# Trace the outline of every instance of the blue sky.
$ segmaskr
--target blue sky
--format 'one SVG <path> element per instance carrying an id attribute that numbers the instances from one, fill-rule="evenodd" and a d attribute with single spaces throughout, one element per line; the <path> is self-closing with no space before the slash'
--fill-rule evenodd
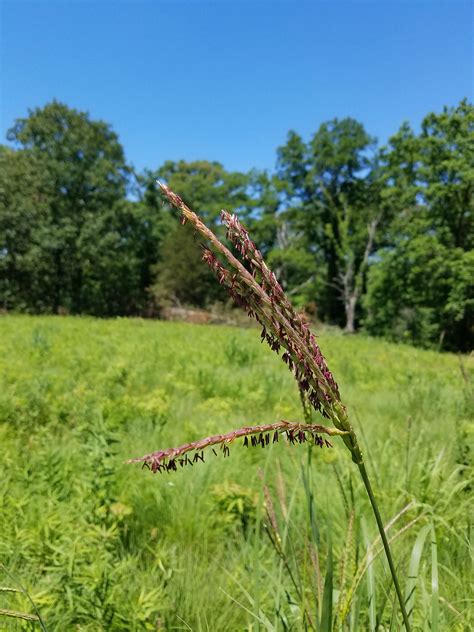
<path id="1" fill-rule="evenodd" d="M 464 96 L 473 99 L 473 3 L 461 1 L 317 1 L 309 2 L 269 0 L 259 2 L 247 0 L 193 1 L 43 1 L 1 0 L 0 132 L 2 139 L 15 118 L 25 116 L 29 108 L 43 105 L 54 98 L 110 123 L 118 133 L 129 161 L 139 169 L 159 166 L 165 159 L 216 159 L 232 170 L 274 169 L 277 147 L 283 143 L 291 128 L 308 138 L 324 120 L 352 115 L 383 143 L 407 119 L 416 127 L 425 114 L 459 102 Z"/>

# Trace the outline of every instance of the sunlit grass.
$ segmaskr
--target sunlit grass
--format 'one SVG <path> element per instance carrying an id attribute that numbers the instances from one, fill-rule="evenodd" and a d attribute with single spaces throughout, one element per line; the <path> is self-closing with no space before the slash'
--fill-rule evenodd
<path id="1" fill-rule="evenodd" d="M 309 467 L 307 447 L 276 444 L 266 451 L 232 446 L 230 458 L 214 457 L 188 471 L 156 476 L 124 463 L 125 459 L 243 425 L 302 418 L 296 384 L 284 365 L 260 341 L 257 330 L 130 320 L 101 321 L 88 318 L 8 317 L 0 318 L 0 443 L 3 452 L 0 467 L 0 561 L 23 584 L 38 607 L 49 630 L 133 630 L 180 629 L 207 630 L 305 629 L 304 610 L 308 610 L 317 629 L 327 630 L 323 605 L 329 561 L 328 532 L 332 533 L 333 565 L 332 605 L 334 619 L 369 543 L 376 538 L 366 498 L 342 446 L 335 439 L 333 450 L 313 450 Z M 362 430 L 367 458 L 386 520 L 413 503 L 392 528 L 390 536 L 419 518 L 393 541 L 402 579 L 407 577 L 419 534 L 427 527 L 412 594 L 414 629 L 453 629 L 469 629 L 470 526 L 472 409 L 459 358 L 358 337 L 323 332 L 319 340 L 357 427 Z M 391 621 L 393 590 L 381 555 L 355 589 L 343 630 L 370 630 L 375 617 L 387 629 L 401 629 Z M 269 526 L 260 470 L 273 500 L 283 546 L 283 557 L 276 552 L 265 529 Z M 0 608 L 31 612 L 31 604 L 21 593 L 1 592 Z M 20 619 L 0 619 L 6 629 L 22 629 Z M 348 535 L 348 516 L 354 511 L 354 533 Z M 432 588 L 433 572 L 439 581 L 439 600 Z M 472 360 L 464 358 L 464 371 L 473 374 Z M 12 579 L 1 576 L 0 585 L 12 585 Z M 321 598 L 318 602 L 317 576 L 321 577 Z M 369 597 L 372 589 L 376 600 L 375 610 Z M 366 536 L 360 525 L 366 515 Z M 437 536 L 434 551 L 431 528 Z M 299 574 L 294 583 L 289 573 Z"/>

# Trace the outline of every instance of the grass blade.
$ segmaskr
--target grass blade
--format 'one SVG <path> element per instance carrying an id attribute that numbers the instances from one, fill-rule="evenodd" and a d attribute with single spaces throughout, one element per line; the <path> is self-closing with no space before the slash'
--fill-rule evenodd
<path id="1" fill-rule="evenodd" d="M 413 547 L 410 561 L 409 572 L 405 590 L 405 603 L 408 616 L 412 622 L 415 599 L 415 591 L 417 586 L 420 562 L 423 549 L 427 536 L 431 529 L 431 525 L 425 525 L 420 531 Z"/>
<path id="2" fill-rule="evenodd" d="M 431 586 L 432 590 L 431 603 L 431 632 L 438 632 L 439 628 L 439 591 L 438 568 L 438 563 L 437 544 L 435 528 L 433 522 L 431 525 L 431 555 L 432 569 Z"/>
<path id="3" fill-rule="evenodd" d="M 333 562 L 332 543 L 329 536 L 328 545 L 328 553 L 326 573 L 323 596 L 323 603 L 321 620 L 320 625 L 320 632 L 332 632 L 332 617 L 333 595 Z"/>
<path id="4" fill-rule="evenodd" d="M 242 603 L 240 602 L 231 595 L 221 588 L 220 590 L 232 601 L 246 612 L 253 618 L 263 625 L 268 632 L 275 632 L 275 628 L 263 613 L 260 609 L 257 614 L 248 608 Z M 248 592 L 244 590 L 240 584 L 239 584 L 245 595 L 252 605 L 255 603 Z"/>
<path id="5" fill-rule="evenodd" d="M 365 519 L 362 517 L 361 524 L 367 552 L 367 571 L 366 575 L 367 579 L 367 591 L 369 615 L 369 620 L 370 632 L 376 632 L 377 625 L 376 608 L 375 574 L 373 562 L 374 560 L 373 553 Z"/>
<path id="6" fill-rule="evenodd" d="M 350 618 L 350 632 L 357 632 L 359 629 L 359 623 L 361 600 L 357 593 L 351 603 Z"/>
<path id="7" fill-rule="evenodd" d="M 275 628 L 260 608 L 256 599 L 253 598 L 251 594 L 247 591 L 241 582 L 240 582 L 227 571 L 224 572 L 231 578 L 240 589 L 254 610 L 252 611 L 220 587 L 221 592 L 238 605 L 245 611 L 265 627 L 268 632 L 274 632 Z"/>

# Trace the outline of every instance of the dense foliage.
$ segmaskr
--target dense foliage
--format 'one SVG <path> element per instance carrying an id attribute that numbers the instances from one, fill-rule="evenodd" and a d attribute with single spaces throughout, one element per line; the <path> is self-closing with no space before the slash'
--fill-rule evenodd
<path id="1" fill-rule="evenodd" d="M 377 536 L 367 497 L 342 441 L 335 438 L 331 449 L 284 443 L 246 449 L 240 441 L 230 446 L 230 457 L 206 455 L 206 463 L 160 476 L 123 462 L 129 458 L 247 424 L 302 418 L 297 386 L 287 369 L 259 339 L 258 331 L 224 327 L 205 327 L 144 320 L 7 316 L 0 318 L 0 336 L 3 352 L 0 358 L 0 626 L 1 630 L 41 629 L 2 615 L 2 610 L 34 612 L 25 590 L 38 608 L 48 631 L 229 630 L 303 630 L 306 615 L 307 629 L 361 632 L 378 629 L 402 630 L 400 622 L 392 621 L 393 588 L 380 547 L 368 548 Z M 368 443 L 364 447 L 385 521 L 398 516 L 389 531 L 415 630 L 472 630 L 469 543 L 473 469 L 468 437 L 472 434 L 472 360 L 370 339 L 321 333 L 320 344 L 338 378 L 344 399 Z"/>
<path id="2" fill-rule="evenodd" d="M 0 147 L 0 305 L 7 311 L 111 315 L 158 315 L 168 304 L 206 306 L 225 299 L 211 281 L 205 266 L 199 266 L 200 246 L 188 232 L 182 230 L 173 211 L 160 200 L 154 179 L 161 178 L 214 227 L 222 205 L 242 217 L 293 301 L 326 322 L 342 326 L 350 333 L 362 327 L 374 334 L 444 349 L 469 350 L 474 344 L 473 248 L 474 234 L 474 107 L 464 100 L 456 107 L 426 116 L 417 134 L 405 123 L 382 149 L 358 121 L 350 118 L 323 123 L 307 142 L 293 130 L 278 150 L 276 173 L 231 173 L 216 161 L 166 162 L 159 168 L 138 174 L 127 164 L 119 139 L 109 125 L 57 102 L 32 110 L 26 118 L 18 119 L 8 134 L 9 145 Z"/>

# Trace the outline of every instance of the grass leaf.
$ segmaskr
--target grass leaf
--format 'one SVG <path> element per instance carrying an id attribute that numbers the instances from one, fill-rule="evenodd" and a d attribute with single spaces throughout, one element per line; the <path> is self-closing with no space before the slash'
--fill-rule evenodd
<path id="1" fill-rule="evenodd" d="M 332 632 L 332 619 L 333 597 L 333 558 L 332 543 L 329 536 L 328 547 L 328 555 L 326 565 L 326 572 L 323 595 L 323 603 L 320 627 L 321 632 Z"/>
<path id="2" fill-rule="evenodd" d="M 431 561 L 432 565 L 431 584 L 431 632 L 438 632 L 439 628 L 439 589 L 438 566 L 438 553 L 436 535 L 433 521 L 431 524 Z"/>
<path id="3" fill-rule="evenodd" d="M 363 517 L 361 521 L 362 530 L 367 551 L 367 569 L 366 573 L 367 581 L 367 594 L 368 602 L 369 620 L 370 632 L 375 632 L 377 627 L 376 604 L 375 575 L 374 566 L 374 557 L 369 536 L 366 522 Z"/>
<path id="4" fill-rule="evenodd" d="M 412 550 L 407 581 L 405 591 L 405 602 L 407 611 L 410 621 L 412 621 L 415 601 L 415 593 L 418 582 L 420 563 L 423 549 L 427 536 L 431 529 L 431 525 L 426 525 L 420 530 Z"/>

